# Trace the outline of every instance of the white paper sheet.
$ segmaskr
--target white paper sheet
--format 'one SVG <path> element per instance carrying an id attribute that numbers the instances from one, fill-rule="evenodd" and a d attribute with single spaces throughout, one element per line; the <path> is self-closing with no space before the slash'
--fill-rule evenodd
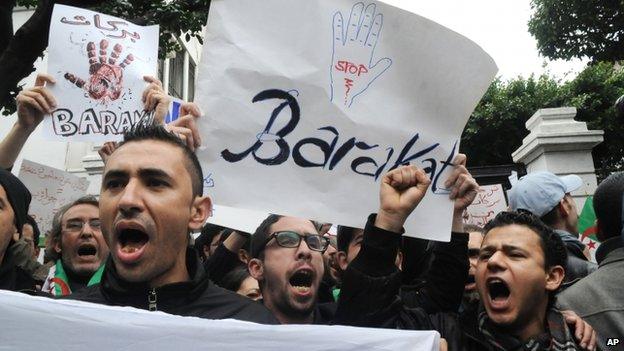
<path id="1" fill-rule="evenodd" d="M 360 2 L 349 0 L 214 0 L 211 7 L 197 86 L 197 101 L 208 116 L 199 122 L 205 145 L 198 153 L 206 174 L 210 174 L 213 186 L 208 193 L 221 205 L 296 216 L 363 228 L 368 214 L 378 210 L 379 179 L 395 165 L 410 163 L 424 168 L 433 180 L 431 190 L 406 223 L 407 235 L 446 241 L 450 238 L 452 204 L 443 183 L 452 167 L 448 165 L 458 151 L 460 135 L 470 114 L 489 85 L 497 70 L 491 58 L 473 42 L 431 21 L 380 2 Z"/>
<path id="2" fill-rule="evenodd" d="M 327 350 L 354 351 L 368 350 L 383 351 L 407 350 L 420 351 L 439 351 L 439 333 L 432 331 L 406 331 L 386 329 L 359 328 L 338 326 L 298 325 L 270 326 L 232 320 L 212 320 L 175 316 L 159 312 L 149 312 L 127 307 L 112 307 L 68 300 L 53 300 L 0 290 L 0 324 L 2 328 L 0 335 L 0 349 L 29 351 L 52 350 L 72 351 L 147 350 L 204 350 L 227 351 L 249 350 L 260 351 L 290 350 L 307 351 Z"/>
<path id="3" fill-rule="evenodd" d="M 19 178 L 26 186 L 30 190 L 32 197 L 29 212 L 35 219 L 42 233 L 52 228 L 52 220 L 55 213 L 63 206 L 85 195 L 89 186 L 90 182 L 86 179 L 61 170 L 26 160 L 23 160 L 19 172 Z"/>
<path id="4" fill-rule="evenodd" d="M 147 84 L 142 77 L 148 75 L 157 77 L 158 26 L 141 27 L 122 19 L 79 8 L 56 4 L 53 11 L 50 30 L 48 52 L 48 73 L 56 79 L 56 84 L 49 86 L 58 103 L 56 110 L 44 119 L 44 137 L 55 140 L 92 141 L 99 142 L 121 140 L 123 131 L 129 129 L 140 120 L 149 116 L 143 111 L 142 94 Z"/>

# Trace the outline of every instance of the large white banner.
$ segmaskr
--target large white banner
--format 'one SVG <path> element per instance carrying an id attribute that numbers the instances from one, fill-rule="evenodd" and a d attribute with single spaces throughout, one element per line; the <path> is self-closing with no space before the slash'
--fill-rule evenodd
<path id="1" fill-rule="evenodd" d="M 452 208 L 444 182 L 452 168 L 451 161 L 458 152 L 460 136 L 467 119 L 489 85 L 497 70 L 493 60 L 476 44 L 456 33 L 424 18 L 377 1 L 361 2 L 350 0 L 213 0 L 210 10 L 198 83 L 197 101 L 209 117 L 200 120 L 206 146 L 198 153 L 206 174 L 211 174 L 212 186 L 209 193 L 219 205 L 292 215 L 362 228 L 368 214 L 379 209 L 379 182 L 384 173 L 408 162 L 424 169 L 432 179 L 431 189 L 406 225 L 407 235 L 447 241 L 450 237 Z"/>
<path id="2" fill-rule="evenodd" d="M 50 85 L 50 89 L 55 96 L 58 105 L 49 118 L 44 119 L 44 135 L 54 140 L 104 141 L 121 140 L 123 132 L 148 115 L 143 109 L 142 92 L 147 85 L 142 77 L 148 75 L 157 77 L 158 26 L 141 27 L 122 19 L 84 9 L 57 4 L 54 8 L 51 21 L 48 51 L 48 72 L 56 79 L 56 84 Z"/>
<path id="3" fill-rule="evenodd" d="M 86 194 L 90 182 L 86 179 L 61 170 L 27 160 L 23 160 L 19 172 L 19 178 L 31 192 L 32 200 L 30 205 L 29 212 L 35 219 L 41 229 L 42 233 L 52 228 L 52 220 L 55 213 L 63 206 L 73 201 Z"/>
<path id="4" fill-rule="evenodd" d="M 26 351 L 57 350 L 61 351 L 160 350 L 164 351 L 179 350 L 200 350 L 233 351 L 245 350 L 264 351 L 286 350 L 311 351 L 325 350 L 356 351 L 366 350 L 387 351 L 405 350 L 422 351 L 439 351 L 439 334 L 434 331 L 403 331 L 399 330 L 310 325 L 294 325 L 272 326 L 232 320 L 211 320 L 170 315 L 160 312 L 150 312 L 127 307 L 113 307 L 68 300 L 53 300 L 0 290 L 0 349 Z"/>

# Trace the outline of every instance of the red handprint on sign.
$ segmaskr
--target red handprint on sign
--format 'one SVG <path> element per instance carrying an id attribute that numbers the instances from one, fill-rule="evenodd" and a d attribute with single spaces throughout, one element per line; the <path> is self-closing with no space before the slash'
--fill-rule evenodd
<path id="1" fill-rule="evenodd" d="M 123 48 L 121 44 L 115 44 L 107 61 L 107 54 L 108 40 L 102 39 L 99 45 L 99 61 L 96 55 L 96 47 L 93 41 L 87 44 L 87 51 L 89 62 L 89 77 L 88 82 L 71 73 L 65 73 L 64 77 L 78 87 L 86 90 L 90 97 L 96 100 L 107 101 L 112 101 L 118 99 L 121 95 L 123 87 L 123 71 L 134 59 L 133 54 L 128 54 L 120 64 L 117 64 L 117 60 L 120 56 Z"/>
<path id="2" fill-rule="evenodd" d="M 374 52 L 383 24 L 383 14 L 376 13 L 376 5 L 372 3 L 365 7 L 364 3 L 358 2 L 352 8 L 348 23 L 345 30 L 343 17 L 341 12 L 335 12 L 333 19 L 333 37 L 334 41 L 332 59 L 332 65 L 330 70 L 332 101 L 336 103 L 342 103 L 349 108 L 357 96 L 361 94 L 383 73 L 392 65 L 392 60 L 384 57 L 373 64 Z"/>

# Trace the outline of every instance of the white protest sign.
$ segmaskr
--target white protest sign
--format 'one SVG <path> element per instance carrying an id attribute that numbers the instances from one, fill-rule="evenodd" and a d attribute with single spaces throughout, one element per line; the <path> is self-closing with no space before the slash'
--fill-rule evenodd
<path id="1" fill-rule="evenodd" d="M 56 140 L 93 141 L 98 142 L 120 140 L 124 131 L 130 128 L 140 120 L 149 116 L 143 109 L 142 94 L 147 84 L 142 77 L 148 75 L 157 77 L 158 26 L 141 27 L 122 19 L 79 8 L 56 4 L 54 8 L 51 21 L 48 51 L 48 73 L 55 77 L 56 83 L 48 86 L 57 100 L 57 109 L 49 116 L 44 119 L 44 136 Z"/>
<path id="2" fill-rule="evenodd" d="M 26 160 L 23 160 L 19 172 L 19 178 L 31 192 L 32 200 L 30 205 L 29 212 L 35 219 L 43 232 L 52 228 L 52 220 L 55 213 L 63 206 L 85 195 L 89 185 L 89 181 L 58 169 L 47 166 Z"/>
<path id="3" fill-rule="evenodd" d="M 228 228 L 248 233 L 253 234 L 262 221 L 270 215 L 265 212 L 242 209 L 225 206 L 214 205 L 212 214 L 207 222 Z"/>
<path id="4" fill-rule="evenodd" d="M 68 300 L 53 300 L 0 290 L 0 324 L 3 328 L 0 334 L 0 344 L 4 349 L 17 350 L 107 351 L 112 350 L 200 350 L 233 351 L 243 350 L 268 351 L 296 349 L 300 351 L 332 350 L 351 351 L 369 350 L 386 351 L 402 350 L 439 351 L 439 334 L 434 331 L 412 331 L 315 325 L 263 325 L 233 320 L 213 320 L 176 316 L 158 312 L 150 312 L 127 307 L 113 307 Z"/>
<path id="5" fill-rule="evenodd" d="M 464 222 L 482 227 L 499 213 L 507 209 L 507 204 L 503 188 L 501 184 L 497 184 L 495 185 L 489 185 L 481 186 L 474 201 L 466 210 L 464 214 Z"/>
<path id="6" fill-rule="evenodd" d="M 407 235 L 449 241 L 451 229 L 452 204 L 443 185 L 452 168 L 451 163 L 459 148 L 460 135 L 469 116 L 489 85 L 497 70 L 491 58 L 473 42 L 427 19 L 379 2 L 359 2 L 351 0 L 214 0 L 211 5 L 198 81 L 197 101 L 209 117 L 199 120 L 205 146 L 198 153 L 205 172 L 211 174 L 213 186 L 209 194 L 221 205 L 296 216 L 362 228 L 369 213 L 378 211 L 379 203 L 379 180 L 391 169 L 410 163 L 424 169 L 432 180 L 431 190 L 406 223 Z"/>

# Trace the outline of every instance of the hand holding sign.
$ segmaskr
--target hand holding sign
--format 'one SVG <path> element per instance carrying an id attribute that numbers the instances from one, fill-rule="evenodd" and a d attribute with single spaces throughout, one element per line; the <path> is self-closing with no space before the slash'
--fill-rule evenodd
<path id="1" fill-rule="evenodd" d="M 377 227 L 394 232 L 401 232 L 403 225 L 408 217 L 424 197 L 431 183 L 431 181 L 423 170 L 413 166 L 402 166 L 386 174 L 381 181 L 380 194 L 380 207 L 375 224 Z"/>
<path id="2" fill-rule="evenodd" d="M 162 82 L 156 78 L 151 76 L 144 76 L 143 79 L 150 84 L 144 89 L 142 96 L 142 101 L 144 105 L 144 109 L 149 112 L 154 112 L 153 119 L 162 125 L 168 112 L 171 99 L 165 92 L 162 85 Z"/>
<path id="3" fill-rule="evenodd" d="M 21 91 L 16 98 L 18 118 L 17 125 L 25 130 L 32 131 L 37 127 L 42 120 L 45 114 L 50 113 L 56 106 L 56 101 L 53 95 L 45 86 L 46 82 L 54 84 L 56 82 L 53 77 L 47 74 L 38 74 L 35 83 L 35 87 Z"/>
<path id="4" fill-rule="evenodd" d="M 479 189 L 479 186 L 476 181 L 471 175 L 465 167 L 467 159 L 465 154 L 459 154 L 453 159 L 453 164 L 455 167 L 451 174 L 445 182 L 445 187 L 452 189 L 449 198 L 454 201 L 454 208 L 455 212 L 463 212 L 474 200 Z"/>
<path id="5" fill-rule="evenodd" d="M 383 24 L 383 14 L 375 14 L 376 6 L 373 2 L 364 9 L 364 3 L 358 2 L 352 8 L 349 20 L 345 31 L 343 17 L 341 12 L 336 12 L 333 18 L 333 34 L 334 41 L 332 59 L 332 66 L 330 71 L 331 81 L 332 101 L 336 103 L 344 103 L 345 106 L 350 107 L 357 96 L 361 94 L 383 73 L 392 65 L 392 60 L 388 58 L 383 58 L 373 64 L 374 52 Z"/>
<path id="6" fill-rule="evenodd" d="M 201 139 L 196 120 L 201 116 L 201 113 L 198 106 L 194 103 L 190 103 L 186 102 L 181 105 L 180 112 L 181 117 L 170 123 L 165 126 L 166 129 L 178 135 L 182 140 L 186 142 L 189 148 L 194 151 L 197 147 L 201 146 Z"/>

